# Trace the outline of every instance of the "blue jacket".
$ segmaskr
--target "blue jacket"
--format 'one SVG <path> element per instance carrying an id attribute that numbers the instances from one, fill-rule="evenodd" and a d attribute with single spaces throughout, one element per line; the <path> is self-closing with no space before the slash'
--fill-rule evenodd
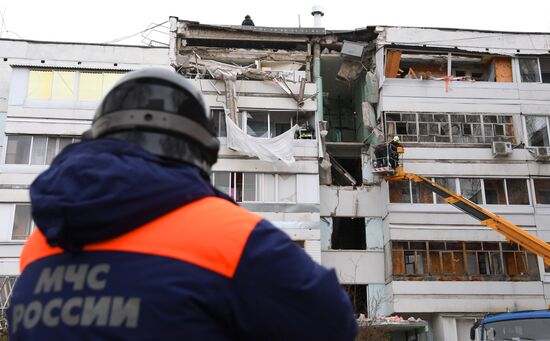
<path id="1" fill-rule="evenodd" d="M 201 176 L 196 168 L 162 160 L 135 146 L 118 141 L 105 139 L 79 143 L 66 148 L 31 186 L 32 214 L 37 227 L 26 244 L 21 257 L 22 273 L 13 292 L 8 314 L 10 340 L 300 340 L 353 340 L 357 328 L 349 300 L 339 285 L 335 273 L 315 263 L 282 232 L 260 217 L 246 211 L 218 192 Z"/>

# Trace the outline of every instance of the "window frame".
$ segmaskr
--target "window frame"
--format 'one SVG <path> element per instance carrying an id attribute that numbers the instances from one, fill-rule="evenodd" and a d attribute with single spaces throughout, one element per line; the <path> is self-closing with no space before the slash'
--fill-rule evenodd
<path id="1" fill-rule="evenodd" d="M 443 280 L 447 278 L 462 281 L 469 281 L 481 279 L 503 281 L 517 280 L 530 281 L 540 280 L 544 274 L 539 265 L 537 255 L 533 254 L 517 245 L 502 241 L 458 241 L 446 240 L 442 241 L 434 240 L 392 240 L 390 244 L 391 264 L 391 275 L 394 280 Z M 420 251 L 427 259 L 420 272 L 417 255 Z M 508 267 L 507 256 L 513 255 L 512 269 Z M 413 265 L 415 271 L 411 272 L 407 271 L 407 265 Z M 412 244 L 424 244 L 423 248 L 419 249 Z M 408 262 L 407 257 L 413 257 L 415 262 Z M 451 259 L 451 263 L 446 263 L 445 258 Z M 519 272 L 523 266 L 527 272 Z M 483 271 L 483 265 L 485 265 L 485 271 Z M 520 261 L 525 261 L 521 265 Z"/>
<path id="2" fill-rule="evenodd" d="M 526 147 L 530 147 L 537 148 L 542 147 L 540 146 L 531 146 L 530 143 L 530 139 L 528 135 L 527 126 L 527 117 L 542 117 L 546 119 L 546 128 L 547 138 L 549 142 L 549 146 L 542 146 L 543 147 L 542 148 L 546 147 L 550 147 L 550 117 L 545 115 L 522 115 L 522 120 L 523 130 L 525 133 L 525 141 Z"/>
<path id="3" fill-rule="evenodd" d="M 24 206 L 29 206 L 30 210 L 31 206 L 30 202 L 14 202 L 16 203 L 12 203 L 11 214 L 10 212 L 11 220 L 10 230 L 9 237 L 9 241 L 13 242 L 17 242 L 21 243 L 26 241 L 35 228 L 35 224 L 33 219 L 32 218 L 32 211 L 28 212 L 30 213 L 30 224 L 31 225 L 27 226 L 27 231 L 26 238 L 20 239 L 15 239 L 14 240 L 13 235 L 15 228 L 15 222 L 17 206 L 19 205 Z"/>
<path id="4" fill-rule="evenodd" d="M 289 114 L 290 116 L 289 129 L 298 124 L 297 115 L 301 115 L 305 116 L 307 121 L 311 121 L 315 122 L 316 112 L 312 110 L 309 110 L 301 112 L 294 110 L 272 110 L 248 108 L 240 111 L 237 119 L 240 123 L 240 127 L 248 136 L 248 121 L 247 114 L 265 113 L 267 118 L 267 132 L 266 130 L 267 137 L 257 137 L 255 138 L 272 139 L 281 135 L 272 135 L 272 130 L 275 129 L 272 125 L 271 115 L 279 113 Z M 220 112 L 222 117 L 225 113 L 223 109 L 217 108 L 210 108 L 213 116 Z M 314 131 L 310 140 L 316 140 L 317 138 L 315 124 L 314 122 L 311 127 Z M 221 129 L 220 126 L 216 133 L 218 138 L 227 138 L 227 128 L 225 128 L 226 136 L 218 136 Z M 225 121 L 220 118 L 219 124 L 225 124 Z M 295 135 L 294 140 L 300 140 Z"/>
<path id="5" fill-rule="evenodd" d="M 279 176 L 281 174 L 275 173 L 243 172 L 225 171 L 221 170 L 212 172 L 211 179 L 211 183 L 214 187 L 216 177 L 220 172 L 229 173 L 229 189 L 230 193 L 227 195 L 237 202 L 242 203 L 254 203 L 277 204 L 296 204 L 297 202 L 298 193 L 297 174 L 291 173 L 282 174 L 294 177 L 293 178 L 295 191 L 294 197 L 294 201 L 279 201 L 279 189 L 280 185 Z M 255 196 L 256 200 L 252 201 L 248 200 L 244 200 L 244 191 L 245 187 L 244 176 L 246 174 L 255 174 Z M 275 199 L 274 201 L 268 200 L 264 200 L 265 196 L 264 180 L 265 175 L 274 175 L 274 185 L 275 192 L 273 196 Z M 237 174 L 242 174 L 242 182 L 240 186 L 241 200 L 237 201 L 237 192 L 236 188 L 237 180 Z M 231 193 L 234 188 L 235 188 L 235 193 Z"/>
<path id="6" fill-rule="evenodd" d="M 384 135 L 389 138 L 396 134 L 402 137 L 402 142 L 414 144 L 442 144 L 450 146 L 454 146 L 469 145 L 473 146 L 482 145 L 490 145 L 493 141 L 497 141 L 503 139 L 514 143 L 517 139 L 516 129 L 513 114 L 501 113 L 441 112 L 406 111 L 383 111 L 384 131 Z M 482 142 L 458 142 L 453 140 L 457 138 L 453 131 L 453 124 L 461 125 L 460 130 L 461 130 L 460 137 L 482 138 Z M 416 120 L 414 122 L 403 120 L 403 116 L 400 116 L 400 121 L 392 120 L 388 120 L 388 115 L 414 115 Z M 408 130 L 408 125 L 414 125 L 416 133 L 412 134 L 398 132 L 398 124 L 405 124 Z M 493 128 L 493 125 L 502 126 L 504 135 L 497 135 Z M 490 116 L 497 116 L 497 122 L 486 122 L 484 118 Z M 427 125 L 428 135 L 421 134 L 420 128 L 423 124 Z M 434 134 L 430 132 L 431 125 L 437 125 L 439 134 Z M 432 121 L 425 121 L 421 120 L 421 115 L 432 115 Z M 472 125 L 480 125 L 480 135 L 475 135 L 474 130 Z M 446 122 L 436 120 L 435 115 L 441 115 L 446 116 Z M 506 134 L 507 130 L 506 125 L 511 125 L 513 134 L 510 136 Z M 453 117 L 457 117 L 462 115 L 465 121 L 453 121 Z M 480 121 L 468 121 L 466 117 L 477 117 Z M 469 126 L 470 134 L 464 134 L 463 127 Z M 433 141 L 421 141 L 424 136 L 432 137 Z M 503 117 L 510 118 L 510 122 L 503 122 L 499 119 Z M 487 127 L 493 130 L 493 134 L 489 136 L 486 132 Z M 436 141 L 437 138 L 443 139 L 443 137 L 449 141 Z M 388 128 L 391 123 L 394 127 L 392 132 Z M 408 141 L 408 137 L 414 137 L 415 141 Z M 447 134 L 440 134 L 446 129 Z M 490 138 L 491 142 L 487 142 Z"/>
<path id="7" fill-rule="evenodd" d="M 539 203 L 537 200 L 537 194 L 536 196 L 537 190 L 535 186 L 535 180 L 546 180 L 550 182 L 550 177 L 545 177 L 535 176 L 530 179 L 530 189 L 532 191 L 533 201 L 534 205 L 546 207 L 550 207 L 550 201 L 548 204 L 544 203 Z"/>
<path id="8" fill-rule="evenodd" d="M 77 69 L 49 67 L 29 67 L 27 70 L 29 75 L 27 78 L 25 101 L 36 102 L 34 103 L 53 102 L 98 102 L 106 94 L 108 89 L 105 89 L 105 74 L 119 74 L 122 78 L 129 70 L 109 70 L 87 69 Z M 52 76 L 50 82 L 50 93 L 48 99 L 30 98 L 28 93 L 30 84 L 30 71 L 52 72 Z M 100 73 L 102 78 L 101 83 L 101 91 L 100 89 L 101 96 L 97 99 L 92 100 L 86 99 L 80 99 L 81 73 Z M 73 94 L 72 99 L 56 99 L 52 98 L 54 90 L 54 80 L 56 71 L 59 72 L 74 72 Z M 116 81 L 110 85 L 115 85 Z"/>
<path id="9" fill-rule="evenodd" d="M 12 166 L 48 166 L 52 163 L 47 163 L 48 149 L 48 144 L 51 139 L 56 139 L 56 144 L 54 158 L 58 155 L 60 151 L 59 149 L 60 139 L 71 139 L 70 145 L 71 144 L 81 141 L 80 137 L 76 136 L 50 135 L 19 134 L 4 134 L 4 146 L 2 154 L 2 164 Z M 31 136 L 31 142 L 29 147 L 28 162 L 26 163 L 6 163 L 7 153 L 7 149 L 8 141 L 10 136 Z M 46 137 L 46 147 L 44 151 L 44 164 L 33 164 L 32 161 L 34 141 L 36 137 Z"/>
<path id="10" fill-rule="evenodd" d="M 538 56 L 518 56 L 520 57 L 516 57 L 518 65 L 518 67 L 519 79 L 520 83 L 529 84 L 543 84 L 542 78 L 542 74 L 541 69 L 540 60 Z M 539 81 L 537 82 L 524 82 L 522 78 L 521 71 L 520 60 L 522 59 L 536 59 L 537 61 L 538 73 Z"/>
<path id="11" fill-rule="evenodd" d="M 437 183 L 436 179 L 454 179 L 455 189 L 455 193 L 462 196 L 462 189 L 460 183 L 460 179 L 476 179 L 480 180 L 481 192 L 481 203 L 477 203 L 477 205 L 492 206 L 520 207 L 533 206 L 534 202 L 533 198 L 534 192 L 531 187 L 535 184 L 528 178 L 519 177 L 517 178 L 512 177 L 500 178 L 493 178 L 463 177 L 439 177 L 427 177 L 433 182 Z M 499 180 L 503 182 L 504 191 L 506 202 L 505 204 L 487 204 L 487 201 L 485 187 L 485 180 Z M 528 204 L 510 204 L 510 201 L 508 189 L 508 180 L 524 180 L 526 191 L 527 189 Z M 393 204 L 408 204 L 439 205 L 444 204 L 437 202 L 438 196 L 432 191 L 432 203 L 422 203 L 414 201 L 415 197 L 413 194 L 413 181 L 408 179 L 409 198 L 409 202 L 391 202 L 392 198 L 389 183 L 388 186 L 388 203 Z M 422 186 L 419 183 L 418 186 Z M 402 197 L 401 193 L 400 197 Z"/>

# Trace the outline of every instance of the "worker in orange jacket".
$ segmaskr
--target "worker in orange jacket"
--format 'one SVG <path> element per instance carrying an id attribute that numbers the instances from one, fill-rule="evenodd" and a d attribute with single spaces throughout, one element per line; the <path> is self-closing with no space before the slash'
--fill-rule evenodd
<path id="1" fill-rule="evenodd" d="M 210 113 L 201 95 L 188 80 L 167 69 L 151 68 L 130 73 L 123 77 L 103 99 L 83 142 L 68 146 L 55 159 L 50 168 L 39 176 L 30 188 L 33 219 L 37 225 L 21 255 L 21 275 L 14 289 L 8 314 L 10 340 L 353 340 L 357 329 L 349 299 L 339 285 L 333 270 L 327 270 L 313 261 L 281 231 L 262 218 L 241 208 L 210 184 L 211 166 L 216 162 L 219 145 L 211 124 Z"/>

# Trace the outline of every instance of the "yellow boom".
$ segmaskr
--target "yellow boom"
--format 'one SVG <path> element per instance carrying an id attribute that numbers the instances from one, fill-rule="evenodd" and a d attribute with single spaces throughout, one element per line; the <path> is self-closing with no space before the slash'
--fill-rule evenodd
<path id="1" fill-rule="evenodd" d="M 482 224 L 493 229 L 503 235 L 507 240 L 518 244 L 527 250 L 543 258 L 545 264 L 550 266 L 550 245 L 541 239 L 529 233 L 502 217 L 494 214 L 463 197 L 453 192 L 423 176 L 410 173 L 405 173 L 402 166 L 398 166 L 394 175 L 385 176 L 386 181 L 396 181 L 411 180 L 425 186 L 438 195 L 443 198 L 443 200 L 476 219 Z M 398 153 L 403 153 L 403 149 L 401 146 Z"/>

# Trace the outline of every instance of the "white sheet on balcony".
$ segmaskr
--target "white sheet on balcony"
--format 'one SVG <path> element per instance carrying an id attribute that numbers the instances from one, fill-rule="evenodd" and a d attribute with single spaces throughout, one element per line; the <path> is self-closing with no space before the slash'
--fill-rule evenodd
<path id="1" fill-rule="evenodd" d="M 274 162 L 280 160 L 289 165 L 295 162 L 293 151 L 293 143 L 295 134 L 298 127 L 295 124 L 292 128 L 280 135 L 273 138 L 260 138 L 250 136 L 240 128 L 226 115 L 227 139 L 228 148 L 242 152 L 248 155 L 257 157 L 261 160 Z"/>

